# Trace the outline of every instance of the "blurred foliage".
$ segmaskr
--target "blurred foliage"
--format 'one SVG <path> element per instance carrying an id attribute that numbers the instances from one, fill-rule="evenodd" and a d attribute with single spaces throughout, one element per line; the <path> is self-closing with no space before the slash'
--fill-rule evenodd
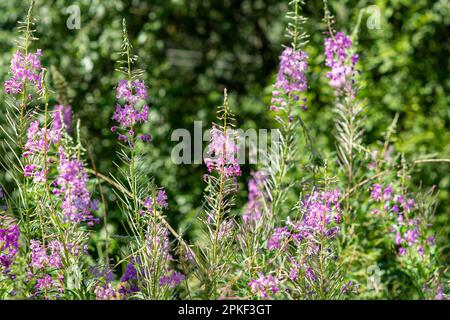
<path id="1" fill-rule="evenodd" d="M 230 104 L 241 128 L 276 128 L 273 116 L 268 110 L 271 88 L 282 48 L 287 1 L 267 0 L 220 1 L 204 0 L 156 0 L 152 1 L 122 0 L 101 1 L 97 0 L 37 0 L 36 5 L 37 35 L 40 39 L 35 46 L 43 49 L 43 65 L 57 67 L 69 84 L 71 101 L 76 117 L 81 120 L 82 134 L 85 144 L 90 147 L 97 167 L 102 173 L 115 172 L 117 144 L 111 130 L 111 118 L 115 103 L 115 86 L 120 76 L 115 70 L 121 43 L 121 18 L 126 18 L 140 68 L 145 70 L 145 79 L 150 88 L 151 120 L 144 130 L 155 138 L 148 148 L 148 168 L 154 175 L 158 184 L 167 188 L 170 201 L 169 220 L 178 228 L 187 228 L 195 219 L 199 211 L 204 183 L 201 176 L 206 172 L 203 165 L 174 165 L 171 160 L 171 149 L 178 143 L 170 140 L 171 132 L 178 127 L 193 131 L 195 121 L 203 121 L 203 130 L 208 129 L 215 116 L 215 107 L 221 103 L 223 87 L 230 91 Z M 365 1 L 344 0 L 329 2 L 336 19 L 336 29 L 351 33 L 360 20 L 358 37 L 362 86 L 360 97 L 367 99 L 366 142 L 375 146 L 395 116 L 399 112 L 396 147 L 411 160 L 450 157 L 449 61 L 450 7 L 447 0 L 429 1 L 423 0 Z M 306 27 L 311 39 L 306 49 L 310 57 L 309 89 L 309 109 L 303 116 L 324 155 L 334 154 L 333 123 L 333 93 L 326 84 L 323 49 L 322 0 L 307 1 L 304 16 L 309 17 Z M 415 183 L 426 186 L 437 185 L 440 190 L 440 204 L 438 208 L 437 227 L 443 243 L 448 243 L 449 226 L 445 224 L 450 214 L 450 186 L 449 163 L 424 163 L 415 166 Z M 0 42 L 4 51 L 0 58 L 0 78 L 3 82 L 8 73 L 10 59 L 15 49 L 17 21 L 23 19 L 27 6 L 27 1 L 11 0 L 0 2 Z M 111 189 L 106 187 L 112 231 L 122 227 Z M 80 7 L 81 28 L 72 30 L 67 27 L 68 7 L 74 4 Z M 380 29 L 368 29 L 368 19 L 377 18 L 366 9 L 373 4 L 380 10 Z M 240 205 L 246 201 L 246 180 L 251 166 L 246 166 L 240 184 Z M 97 244 L 104 235 L 99 232 Z"/>

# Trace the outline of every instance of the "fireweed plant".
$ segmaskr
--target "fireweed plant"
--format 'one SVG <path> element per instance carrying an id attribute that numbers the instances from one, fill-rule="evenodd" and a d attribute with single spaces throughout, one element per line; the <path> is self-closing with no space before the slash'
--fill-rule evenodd
<path id="1" fill-rule="evenodd" d="M 41 61 L 46 54 L 36 46 L 32 0 L 24 22 L 19 23 L 19 36 L 4 89 L 6 122 L 0 125 L 1 164 L 7 185 L 0 187 L 0 299 L 7 299 L 300 299 L 326 299 L 381 298 L 446 299 L 445 267 L 442 262 L 438 235 L 432 227 L 437 190 L 414 186 L 411 177 L 420 161 L 410 162 L 395 150 L 394 143 L 398 114 L 387 129 L 383 140 L 374 147 L 364 144 L 364 115 L 368 113 L 367 103 L 358 97 L 360 91 L 359 76 L 363 71 L 357 51 L 357 27 L 352 34 L 335 30 L 333 17 L 324 1 L 324 82 L 334 95 L 336 153 L 329 155 L 320 154 L 304 119 L 311 71 L 308 66 L 308 37 L 303 28 L 308 19 L 301 15 L 303 0 L 289 2 L 286 35 L 289 41 L 280 53 L 280 62 L 268 109 L 278 124 L 279 143 L 273 142 L 265 158 L 251 172 L 247 190 L 248 202 L 243 208 L 236 207 L 234 200 L 243 178 L 237 155 L 240 147 L 234 126 L 236 121 L 229 104 L 227 90 L 209 131 L 210 139 L 204 159 L 204 194 L 201 213 L 193 223 L 195 229 L 189 243 L 167 221 L 165 215 L 169 200 L 164 188 L 158 185 L 145 166 L 148 159 L 143 151 L 152 138 L 143 125 L 151 122 L 148 86 L 142 79 L 124 21 L 122 49 L 118 63 L 121 77 L 115 88 L 111 88 L 117 103 L 111 107 L 111 134 L 118 142 L 117 175 L 100 173 L 81 142 L 79 121 L 75 121 L 66 79 L 53 67 L 47 69 Z M 108 215 L 105 190 L 114 190 L 127 235 L 108 234 Z M 105 237 L 104 245 L 91 246 L 98 226 L 103 226 Z M 118 252 L 109 252 L 110 240 L 114 237 L 121 244 Z M 300 172 L 301 179 L 293 179 L 292 171 Z M 298 152 L 302 144 L 308 152 Z"/>
<path id="2" fill-rule="evenodd" d="M 87 227 L 99 222 L 93 215 L 95 204 L 88 189 L 88 178 L 81 158 L 83 150 L 79 142 L 75 143 L 68 134 L 71 127 L 71 115 L 69 111 L 62 115 L 63 106 L 57 107 L 53 113 L 49 112 L 49 92 L 46 81 L 46 70 L 40 62 L 42 50 L 31 51 L 31 41 L 36 40 L 33 34 L 34 24 L 32 18 L 33 1 L 31 4 L 25 22 L 21 23 L 19 29 L 21 34 L 18 47 L 11 62 L 10 79 L 5 82 L 5 91 L 8 96 L 6 113 L 9 126 L 2 126 L 3 137 L 2 146 L 8 156 L 2 157 L 2 164 L 15 185 L 14 191 L 6 196 L 6 204 L 2 209 L 2 233 L 6 242 L 1 246 L 6 252 L 2 269 L 2 277 L 8 279 L 0 290 L 1 294 L 42 299 L 67 298 L 86 298 L 87 287 L 83 284 L 88 235 Z M 22 257 L 12 260 L 16 254 Z"/>

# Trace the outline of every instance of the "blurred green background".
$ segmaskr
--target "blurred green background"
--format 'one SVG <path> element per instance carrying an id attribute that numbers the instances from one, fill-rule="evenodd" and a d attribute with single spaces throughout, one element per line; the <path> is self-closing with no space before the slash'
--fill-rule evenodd
<path id="1" fill-rule="evenodd" d="M 71 104 L 82 125 L 82 135 L 86 146 L 92 146 L 98 168 L 102 173 L 117 172 L 115 165 L 117 145 L 115 137 L 110 130 L 115 102 L 115 86 L 120 76 L 115 70 L 122 39 L 121 19 L 126 17 L 135 52 L 139 57 L 138 66 L 145 71 L 144 77 L 150 89 L 151 121 L 143 130 L 153 135 L 154 140 L 148 147 L 148 166 L 159 184 L 168 190 L 170 202 L 169 219 L 178 228 L 185 228 L 192 222 L 200 207 L 205 169 L 202 165 L 173 165 L 169 154 L 177 142 L 170 142 L 171 132 L 178 127 L 193 130 L 193 121 L 203 121 L 204 131 L 214 119 L 216 106 L 221 104 L 224 86 L 230 93 L 230 102 L 240 128 L 275 128 L 276 124 L 268 110 L 272 85 L 277 70 L 278 58 L 286 41 L 284 34 L 288 1 L 176 0 L 129 1 L 119 0 L 81 0 L 77 1 L 37 0 L 34 13 L 38 39 L 32 46 L 43 49 L 43 63 L 47 68 L 54 66 L 65 76 L 70 88 Z M 359 97 L 367 99 L 366 142 L 375 146 L 396 114 L 400 113 L 396 148 L 411 160 L 426 158 L 450 158 L 449 60 L 450 6 L 447 0 L 429 1 L 422 0 L 360 1 L 330 1 L 330 8 L 336 18 L 336 29 L 351 33 L 361 17 L 358 36 L 362 87 Z M 309 110 L 304 114 L 305 120 L 322 152 L 327 155 L 334 153 L 333 126 L 333 93 L 326 84 L 323 49 L 323 5 L 321 0 L 313 0 L 304 5 L 303 15 L 309 18 L 304 28 L 311 35 L 306 50 L 309 55 Z M 3 82 L 8 77 L 9 63 L 15 47 L 17 21 L 25 17 L 28 2 L 20 0 L 0 1 L 0 78 Z M 437 219 L 439 232 L 446 243 L 450 229 L 446 222 L 450 214 L 449 184 L 449 162 L 416 165 L 414 179 L 425 186 L 437 185 L 441 191 Z M 111 228 L 116 231 L 120 226 L 120 218 L 111 189 L 107 188 Z M 71 5 L 79 5 L 81 29 L 69 29 L 66 24 L 70 15 L 66 9 Z M 379 9 L 380 29 L 370 29 L 366 23 L 373 13 L 366 10 L 373 4 Z M 240 180 L 239 204 L 245 204 L 246 182 L 251 166 L 245 166 L 244 175 Z"/>

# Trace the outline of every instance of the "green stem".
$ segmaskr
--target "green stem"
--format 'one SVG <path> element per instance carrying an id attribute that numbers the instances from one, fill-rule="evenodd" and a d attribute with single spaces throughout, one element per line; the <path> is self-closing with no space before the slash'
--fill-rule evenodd
<path id="1" fill-rule="evenodd" d="M 225 180 L 224 173 L 223 175 L 224 169 L 224 165 L 222 162 L 221 166 L 220 175 L 219 190 L 217 204 L 215 224 L 216 224 L 216 228 L 214 237 L 213 248 L 212 267 L 213 273 L 215 272 L 215 269 L 218 262 L 217 260 L 218 250 L 218 241 L 221 223 L 222 213 L 223 191 Z M 223 119 L 223 128 L 224 132 L 223 133 L 226 138 L 227 132 L 227 108 L 228 107 L 224 106 L 225 109 Z M 213 274 L 212 277 L 212 284 L 211 293 L 215 295 L 216 291 L 217 283 L 215 274 Z M 225 158 L 227 153 L 226 150 L 226 145 L 224 142 L 223 147 L 223 154 Z"/>
<path id="2" fill-rule="evenodd" d="M 19 124 L 18 145 L 22 155 L 24 151 L 24 145 L 23 140 L 25 129 L 25 112 L 27 104 L 27 84 L 26 79 L 23 83 L 23 87 L 20 106 Z M 34 3 L 34 1 L 31 1 L 26 18 L 25 36 L 23 48 L 24 50 L 24 63 L 25 69 L 27 66 L 27 61 L 28 51 L 30 40 L 30 35 L 31 15 Z M 28 179 L 25 178 L 23 183 L 25 208 L 25 232 L 27 237 L 30 238 L 30 206 L 28 196 Z M 21 157 L 22 161 L 22 168 L 27 164 L 27 160 L 25 157 Z"/>

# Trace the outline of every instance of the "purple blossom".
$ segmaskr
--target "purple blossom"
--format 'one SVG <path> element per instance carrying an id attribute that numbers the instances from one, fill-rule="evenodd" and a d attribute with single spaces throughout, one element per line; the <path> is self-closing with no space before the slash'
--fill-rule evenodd
<path id="1" fill-rule="evenodd" d="M 416 228 L 412 230 L 408 230 L 404 235 L 405 240 L 409 246 L 413 246 L 417 241 L 419 236 L 418 228 Z"/>
<path id="2" fill-rule="evenodd" d="M 18 243 L 20 235 L 20 230 L 17 224 L 8 227 L 0 228 L 0 267 L 4 268 L 4 272 L 8 272 L 10 267 L 13 262 L 16 255 L 18 251 L 19 244 Z"/>
<path id="3" fill-rule="evenodd" d="M 424 246 L 422 245 L 420 245 L 418 249 L 419 254 L 422 256 L 424 255 Z"/>
<path id="4" fill-rule="evenodd" d="M 407 198 L 407 201 L 402 203 L 404 209 L 408 211 L 410 211 L 414 208 L 415 204 L 415 202 L 413 198 L 409 198 L 408 200 Z"/>
<path id="5" fill-rule="evenodd" d="M 64 128 L 69 135 L 71 132 L 71 126 L 72 108 L 71 106 L 57 105 L 54 107 L 53 114 L 53 120 L 51 130 L 57 132 L 61 130 L 64 123 Z"/>
<path id="6" fill-rule="evenodd" d="M 344 283 L 341 288 L 341 292 L 344 294 L 347 294 L 351 292 L 355 292 L 357 288 L 357 285 L 354 284 L 353 281 L 350 280 L 350 281 Z"/>
<path id="7" fill-rule="evenodd" d="M 192 263 L 195 262 L 195 257 L 193 252 L 191 248 L 189 247 L 187 247 L 184 251 L 184 258 L 188 261 Z"/>
<path id="8" fill-rule="evenodd" d="M 334 226 L 341 223 L 341 210 L 339 204 L 340 193 L 338 189 L 331 191 L 315 191 L 305 198 L 302 204 L 302 210 L 304 214 L 303 218 L 295 224 L 293 226 L 296 232 L 292 237 L 298 241 L 302 241 L 304 239 L 312 239 L 323 236 L 333 239 L 335 234 L 340 230 Z"/>
<path id="9" fill-rule="evenodd" d="M 225 134 L 214 125 L 212 126 L 211 133 L 211 139 L 208 148 L 208 156 L 204 160 L 209 173 L 216 171 L 228 178 L 233 178 L 241 175 L 241 170 L 237 159 L 238 147 L 231 135 Z"/>
<path id="10" fill-rule="evenodd" d="M 306 275 L 309 280 L 314 281 L 316 278 L 313 268 L 309 267 L 308 267 L 306 271 Z"/>
<path id="11" fill-rule="evenodd" d="M 286 101 L 286 97 L 291 97 L 297 101 L 300 99 L 299 94 L 307 90 L 307 80 L 305 74 L 307 67 L 307 59 L 308 57 L 306 53 L 302 51 L 295 51 L 291 48 L 287 46 L 280 57 L 280 66 L 274 87 L 275 89 L 272 93 L 271 106 L 270 108 L 276 112 L 283 110 L 287 107 L 288 102 Z M 302 109 L 306 110 L 306 106 L 302 105 Z M 306 102 L 305 98 L 302 102 Z"/>
<path id="12" fill-rule="evenodd" d="M 38 120 L 31 122 L 27 134 L 27 141 L 24 147 L 25 151 L 23 155 L 25 157 L 41 153 L 48 152 L 51 142 L 56 143 L 60 140 L 60 134 L 56 131 L 50 130 L 43 128 L 41 128 Z"/>
<path id="13" fill-rule="evenodd" d="M 96 300 L 112 300 L 116 299 L 117 295 L 117 294 L 115 290 L 111 285 L 112 284 L 108 283 L 105 285 L 100 285 L 96 286 L 95 291 L 94 291 L 96 295 Z"/>
<path id="14" fill-rule="evenodd" d="M 261 172 L 253 172 L 251 178 L 248 183 L 248 199 L 246 211 L 243 213 L 242 218 L 245 223 L 256 223 L 260 221 L 262 217 L 263 204 L 264 198 L 264 194 L 262 190 L 264 182 L 268 178 Z"/>
<path id="15" fill-rule="evenodd" d="M 142 134 L 144 135 L 139 135 L 137 138 L 137 139 L 142 141 L 144 142 L 148 142 L 152 141 L 152 136 L 150 135 Z"/>
<path id="16" fill-rule="evenodd" d="M 144 206 L 151 215 L 153 212 L 153 206 L 154 200 L 152 198 L 148 197 L 144 200 Z M 144 215 L 145 213 L 145 211 L 141 211 L 143 212 L 140 214 Z"/>
<path id="17" fill-rule="evenodd" d="M 392 211 L 397 214 L 399 212 L 399 208 L 397 204 L 395 204 L 394 206 L 393 204 Z"/>
<path id="18" fill-rule="evenodd" d="M 99 219 L 94 218 L 90 210 L 91 208 L 91 198 L 90 193 L 87 188 L 87 182 L 88 178 L 85 170 L 83 164 L 76 159 L 68 159 L 65 154 L 64 149 L 61 147 L 59 151 L 60 159 L 58 169 L 59 175 L 56 181 L 59 188 L 55 189 L 53 192 L 58 195 L 62 195 L 63 200 L 61 207 L 64 216 L 68 221 L 77 223 L 86 222 L 91 225 Z"/>
<path id="19" fill-rule="evenodd" d="M 31 261 L 29 265 L 32 269 L 33 268 L 40 270 L 44 270 L 47 268 L 52 268 L 59 269 L 63 267 L 63 257 L 67 254 L 77 257 L 80 253 L 80 248 L 78 244 L 74 243 L 69 243 L 63 244 L 57 240 L 53 240 L 46 245 L 42 244 L 35 240 L 31 239 L 30 241 Z M 82 251 L 85 253 L 85 250 Z"/>
<path id="20" fill-rule="evenodd" d="M 298 276 L 298 269 L 297 267 L 293 267 L 291 268 L 290 269 L 289 278 L 290 280 L 295 282 L 297 280 Z"/>
<path id="21" fill-rule="evenodd" d="M 271 275 L 266 276 L 265 277 L 263 273 L 260 273 L 259 278 L 255 279 L 252 279 L 248 284 L 253 294 L 258 294 L 262 298 L 267 298 L 268 296 L 268 292 L 271 291 L 273 295 L 280 291 L 279 290 L 278 283 L 278 279 Z"/>
<path id="22" fill-rule="evenodd" d="M 150 266 L 146 266 L 150 272 L 169 262 L 172 258 L 170 252 L 169 233 L 166 227 L 161 223 L 157 223 L 151 227 L 151 231 L 146 234 L 145 238 L 146 248 L 146 253 L 148 256 L 148 261 L 152 262 Z M 119 290 L 120 293 L 126 296 L 131 295 L 139 290 L 139 285 L 142 280 L 139 278 L 147 276 L 147 271 L 142 270 L 140 266 L 139 258 L 137 259 L 133 259 L 128 265 L 125 273 L 121 280 L 122 284 Z M 176 286 L 182 279 L 182 275 L 174 271 L 174 272 L 170 274 L 168 273 L 159 279 L 160 286 L 167 285 L 170 287 Z"/>
<path id="23" fill-rule="evenodd" d="M 141 111 L 137 110 L 134 105 L 127 104 L 123 107 L 119 104 L 116 105 L 116 110 L 113 116 L 113 119 L 118 122 L 121 128 L 129 132 L 129 128 L 133 126 L 138 123 L 143 123 L 148 121 L 148 106 L 146 105 L 143 106 Z M 114 130 L 115 131 L 117 127 L 113 126 Z M 131 135 L 135 135 L 133 131 Z"/>
<path id="24" fill-rule="evenodd" d="M 372 186 L 372 190 L 370 196 L 374 201 L 380 201 L 382 197 L 381 198 L 382 192 L 382 186 L 379 184 L 375 184 Z"/>
<path id="25" fill-rule="evenodd" d="M 33 157 L 43 156 L 48 153 L 51 143 L 57 144 L 61 137 L 61 133 L 57 131 L 40 127 L 39 121 L 32 121 L 27 132 L 27 142 L 25 143 L 23 157 L 31 157 L 30 163 L 24 166 L 24 177 L 33 177 L 33 181 L 36 183 L 45 182 L 47 179 L 48 169 L 46 173 L 42 164 L 43 159 L 40 160 Z M 50 163 L 51 159 L 49 156 L 46 160 Z"/>
<path id="26" fill-rule="evenodd" d="M 117 103 L 116 106 L 116 110 L 112 118 L 120 125 L 111 127 L 111 131 L 114 132 L 120 127 L 127 135 L 120 133 L 118 136 L 119 141 L 128 142 L 132 148 L 135 146 L 130 143 L 132 137 L 134 137 L 135 133 L 132 129 L 137 123 L 144 123 L 148 121 L 148 115 L 149 107 L 144 101 L 148 99 L 147 90 L 144 82 L 137 80 L 130 82 L 126 80 L 119 80 L 117 90 L 116 98 L 124 100 L 124 105 Z M 150 141 L 150 136 L 146 135 L 142 135 L 137 138 L 145 142 Z M 137 106 L 142 103 L 143 103 L 142 107 Z"/>
<path id="27" fill-rule="evenodd" d="M 169 269 L 169 274 L 167 274 L 161 277 L 159 281 L 159 285 L 160 287 L 167 286 L 170 288 L 174 288 L 180 284 L 185 278 L 185 276 L 181 273 L 176 271 L 170 272 L 170 270 Z"/>
<path id="28" fill-rule="evenodd" d="M 399 245 L 401 244 L 403 239 L 402 238 L 401 234 L 398 232 L 397 231 L 395 238 L 395 242 L 398 246 Z"/>
<path id="29" fill-rule="evenodd" d="M 43 270 L 48 267 L 58 269 L 62 268 L 62 256 L 65 254 L 62 252 L 66 251 L 77 256 L 78 254 L 78 249 L 76 245 L 67 245 L 65 249 L 63 244 L 56 240 L 51 241 L 47 246 L 45 246 L 37 241 L 32 239 L 30 242 L 31 258 L 30 267 L 38 269 Z"/>
<path id="30" fill-rule="evenodd" d="M 169 233 L 166 227 L 161 223 L 157 223 L 153 228 L 152 226 L 153 231 L 146 236 L 146 242 L 148 251 L 150 254 L 150 258 L 156 261 L 167 261 L 172 259 L 172 256 L 170 254 Z M 157 256 L 153 256 L 156 251 Z"/>
<path id="31" fill-rule="evenodd" d="M 444 299 L 443 286 L 441 285 L 439 285 L 437 289 L 437 294 L 435 298 L 437 300 L 442 300 Z"/>
<path id="32" fill-rule="evenodd" d="M 148 271 L 145 271 L 141 265 L 139 258 L 133 258 L 127 266 L 125 273 L 121 279 L 121 286 L 118 292 L 125 296 L 129 296 L 139 291 L 139 286 L 142 281 L 148 281 L 148 279 L 142 279 L 142 277 L 146 277 L 148 273 L 164 265 L 173 258 L 170 254 L 169 234 L 167 229 L 162 223 L 157 223 L 156 225 L 151 227 L 151 232 L 145 236 L 146 252 L 149 255 L 147 260 L 152 262 L 150 266 L 146 266 Z M 176 274 L 170 281 L 175 281 L 178 279 Z"/>
<path id="33" fill-rule="evenodd" d="M 275 228 L 274 232 L 268 242 L 268 250 L 270 250 L 281 249 L 283 244 L 290 236 L 291 235 L 288 229 L 288 227 L 278 227 L 280 228 Z"/>
<path id="34" fill-rule="evenodd" d="M 394 202 L 402 204 L 404 203 L 404 197 L 401 195 L 396 194 L 395 196 L 394 194 L 394 199 L 393 197 Z"/>
<path id="35" fill-rule="evenodd" d="M 41 90 L 41 82 L 42 78 L 41 71 L 42 69 L 40 59 L 43 50 L 39 49 L 34 53 L 30 53 L 26 55 L 20 51 L 17 51 L 13 56 L 11 61 L 10 72 L 11 77 L 10 80 L 5 81 L 5 90 L 7 94 L 11 94 L 15 95 L 22 92 L 25 84 L 28 82 L 32 84 L 37 90 Z"/>
<path id="36" fill-rule="evenodd" d="M 152 197 L 148 197 L 144 199 L 144 206 L 147 211 L 148 213 L 152 214 L 154 209 L 154 205 L 161 209 L 169 207 L 168 206 L 167 198 L 168 199 L 166 192 L 164 188 L 159 188 L 156 195 L 156 199 L 155 201 Z M 146 211 L 142 209 L 141 214 L 141 215 L 145 215 Z"/>
<path id="37" fill-rule="evenodd" d="M 125 273 L 122 277 L 121 280 L 122 283 L 120 287 L 118 292 L 124 296 L 128 296 L 133 294 L 139 291 L 138 286 L 138 277 L 134 262 L 131 262 L 127 265 Z"/>
<path id="38" fill-rule="evenodd" d="M 38 278 L 36 283 L 35 288 L 37 291 L 46 291 L 50 290 L 53 286 L 53 281 L 51 276 L 47 274 L 42 278 Z"/>
<path id="39" fill-rule="evenodd" d="M 97 199 L 93 199 L 95 200 L 92 200 L 90 204 L 90 208 L 92 211 L 96 211 L 98 210 L 100 205 L 100 201 Z"/>
<path id="40" fill-rule="evenodd" d="M 34 172 L 37 166 L 34 164 L 27 164 L 26 166 L 25 164 L 24 171 L 24 175 L 25 177 L 29 177 L 34 175 Z"/>
<path id="41" fill-rule="evenodd" d="M 134 106 L 140 101 L 144 101 L 148 99 L 147 90 L 144 81 L 137 80 L 130 82 L 127 80 L 119 80 L 117 88 L 117 92 L 116 97 L 118 99 L 123 99 L 127 103 Z"/>
<path id="42" fill-rule="evenodd" d="M 99 278 L 103 280 L 103 278 L 106 283 L 113 281 L 114 277 L 114 274 L 112 270 L 108 267 L 102 267 L 94 266 L 89 268 L 90 275 L 91 274 L 97 279 Z"/>
<path id="43" fill-rule="evenodd" d="M 407 254 L 407 249 L 403 247 L 399 247 L 398 251 L 398 255 L 400 256 L 404 256 L 403 255 Z"/>
<path id="44" fill-rule="evenodd" d="M 350 56 L 350 53 L 352 44 L 351 39 L 342 32 L 337 32 L 335 35 L 325 39 L 325 62 L 326 66 L 330 67 L 331 71 L 326 74 L 326 78 L 330 79 L 329 83 L 331 87 L 335 89 L 336 95 L 339 95 L 343 91 L 350 96 L 353 97 L 354 93 L 353 85 L 355 72 L 355 66 L 359 58 L 357 54 Z"/>
<path id="45" fill-rule="evenodd" d="M 388 201 L 392 198 L 393 192 L 394 194 L 392 187 L 392 183 L 390 183 L 383 191 L 383 197 L 384 201 Z"/>
<path id="46" fill-rule="evenodd" d="M 166 192 L 164 188 L 160 188 L 158 191 L 156 199 L 156 202 L 159 206 L 163 208 L 167 208 L 168 206 L 167 198 L 168 199 Z"/>

